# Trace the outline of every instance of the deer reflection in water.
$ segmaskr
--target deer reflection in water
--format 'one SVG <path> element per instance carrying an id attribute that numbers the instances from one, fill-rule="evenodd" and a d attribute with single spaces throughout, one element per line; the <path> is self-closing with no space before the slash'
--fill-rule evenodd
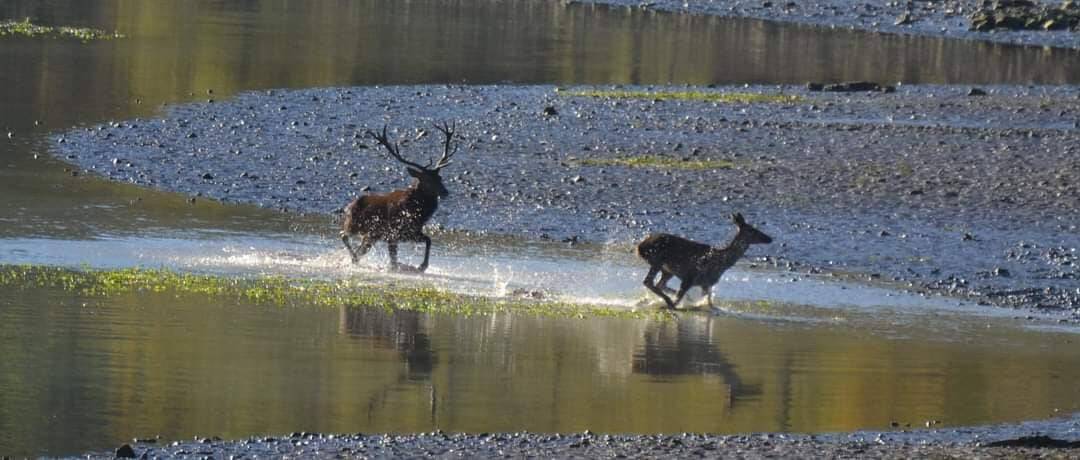
<path id="1" fill-rule="evenodd" d="M 375 347 L 397 351 L 406 367 L 407 380 L 425 380 L 429 379 L 437 359 L 432 349 L 429 336 L 425 333 L 421 313 L 403 310 L 386 311 L 374 308 L 355 308 L 341 307 L 339 328 L 342 333 L 355 337 L 369 340 Z"/>
<path id="2" fill-rule="evenodd" d="M 401 310 L 384 310 L 376 308 L 358 308 L 340 307 L 339 332 L 352 337 L 369 341 L 377 348 L 396 351 L 405 367 L 404 371 L 393 384 L 373 393 L 367 404 L 367 416 L 372 424 L 378 412 L 376 408 L 384 406 L 391 393 L 402 384 L 420 384 L 427 387 L 430 423 L 432 427 L 438 426 L 438 394 L 431 375 L 437 362 L 437 355 L 432 349 L 430 338 L 425 329 L 423 322 L 424 315 L 418 312 Z"/>
<path id="3" fill-rule="evenodd" d="M 728 409 L 732 407 L 736 401 L 742 398 L 759 396 L 761 392 L 760 384 L 746 384 L 712 339 L 714 324 L 717 319 L 710 315 L 695 315 L 681 318 L 677 321 L 650 322 L 644 330 L 643 343 L 633 356 L 632 369 L 634 373 L 656 376 L 702 375 L 718 375 L 728 387 Z"/>

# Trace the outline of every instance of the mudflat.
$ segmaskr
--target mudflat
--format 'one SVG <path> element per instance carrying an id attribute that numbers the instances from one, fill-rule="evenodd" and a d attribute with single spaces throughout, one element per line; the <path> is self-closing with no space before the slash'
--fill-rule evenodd
<path id="1" fill-rule="evenodd" d="M 456 120 L 463 148 L 443 178 L 451 192 L 433 222 L 455 230 L 630 246 L 649 232 L 664 231 L 718 244 L 731 236 L 727 215 L 740 211 L 776 240 L 758 261 L 798 272 L 827 272 L 906 289 L 943 293 L 990 305 L 1054 312 L 1062 323 L 1080 321 L 1080 185 L 1080 89 L 1074 86 L 1035 87 L 901 86 L 885 91 L 823 92 L 795 86 L 719 87 L 392 86 L 249 92 L 225 102 L 186 104 L 169 108 L 161 118 L 115 122 L 60 134 L 53 138 L 57 156 L 96 175 L 206 198 L 305 213 L 335 213 L 362 191 L 387 191 L 409 183 L 404 173 L 364 133 L 388 125 L 403 154 L 421 163 L 441 152 L 432 122 Z"/>

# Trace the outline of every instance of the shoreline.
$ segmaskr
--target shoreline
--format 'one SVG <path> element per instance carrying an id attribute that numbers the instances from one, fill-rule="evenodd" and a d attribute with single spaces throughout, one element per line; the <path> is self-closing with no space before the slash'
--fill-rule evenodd
<path id="1" fill-rule="evenodd" d="M 242 440 L 222 440 L 216 437 L 197 437 L 190 441 L 162 443 L 153 438 L 120 446 L 115 451 L 90 453 L 80 458 L 112 458 L 122 453 L 135 457 L 176 458 L 200 457 L 229 458 L 263 456 L 317 458 L 390 458 L 413 457 L 453 458 L 535 457 L 546 458 L 653 458 L 657 457 L 756 458 L 863 458 L 888 459 L 942 457 L 947 458 L 1080 458 L 1080 416 L 1075 415 L 1047 420 L 970 427 L 815 434 L 759 433 L 736 435 L 697 434 L 633 435 L 582 433 L 548 434 L 527 433 L 497 433 L 451 434 L 440 431 L 416 434 L 325 434 L 300 432 L 279 436 L 257 436 Z"/>
<path id="2" fill-rule="evenodd" d="M 726 216 L 738 210 L 777 241 L 748 255 L 760 262 L 794 272 L 848 272 L 914 289 L 957 296 L 989 305 L 1059 314 L 1065 323 L 1080 321 L 1080 188 L 1072 178 L 1080 177 L 1080 87 L 993 86 L 985 96 L 969 96 L 970 86 L 903 86 L 892 92 L 825 93 L 787 86 L 689 88 L 693 92 L 724 95 L 744 93 L 795 96 L 791 102 L 712 102 L 700 100 L 660 100 L 648 94 L 689 90 L 685 87 L 647 87 L 644 97 L 578 96 L 551 86 L 415 86 L 332 88 L 244 93 L 229 101 L 172 106 L 158 119 L 115 122 L 55 135 L 55 156 L 98 176 L 198 197 L 299 212 L 334 213 L 362 190 L 385 191 L 408 183 L 404 173 L 364 140 L 363 131 L 388 123 L 397 137 L 414 136 L 433 120 L 456 119 L 467 140 L 445 180 L 452 192 L 431 223 L 444 228 L 540 239 L 628 244 L 651 232 L 664 231 L 719 245 L 730 236 Z M 632 167 L 617 162 L 642 155 L 706 165 L 700 168 Z M 405 148 L 411 156 L 436 151 L 434 136 L 425 135 Z"/>
<path id="3" fill-rule="evenodd" d="M 1030 30 L 981 32 L 969 30 L 971 22 L 967 15 L 983 7 L 983 2 L 974 0 L 946 0 L 939 2 L 862 1 L 846 0 L 815 0 L 811 2 L 772 1 L 764 0 L 733 0 L 721 2 L 710 0 L 567 0 L 571 3 L 593 4 L 658 11 L 739 18 L 748 18 L 833 28 L 842 28 L 881 33 L 982 41 L 1025 46 L 1080 49 L 1080 32 L 1064 30 L 1054 31 Z M 1048 6 L 1057 6 L 1061 2 L 1042 2 Z"/>

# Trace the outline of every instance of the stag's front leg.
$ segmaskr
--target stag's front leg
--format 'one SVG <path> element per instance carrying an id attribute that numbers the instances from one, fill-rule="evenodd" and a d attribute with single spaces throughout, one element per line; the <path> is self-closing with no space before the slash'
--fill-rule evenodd
<path id="1" fill-rule="evenodd" d="M 428 268 L 429 257 L 432 240 L 428 236 L 421 233 L 419 236 L 420 241 L 422 241 L 425 245 L 424 253 L 424 257 L 422 263 L 418 266 L 417 270 L 422 273 Z"/>
<path id="2" fill-rule="evenodd" d="M 397 260 L 398 252 L 398 245 L 397 241 L 387 241 L 388 249 L 388 253 L 390 261 L 390 267 L 389 265 L 391 271 L 396 271 L 400 268 L 399 264 Z"/>

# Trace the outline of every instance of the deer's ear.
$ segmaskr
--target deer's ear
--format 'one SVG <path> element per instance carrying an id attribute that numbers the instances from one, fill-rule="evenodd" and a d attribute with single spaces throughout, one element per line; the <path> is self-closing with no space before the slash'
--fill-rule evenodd
<path id="1" fill-rule="evenodd" d="M 419 178 L 422 174 L 418 169 L 410 167 L 407 167 L 406 169 L 409 175 L 415 178 Z"/>

